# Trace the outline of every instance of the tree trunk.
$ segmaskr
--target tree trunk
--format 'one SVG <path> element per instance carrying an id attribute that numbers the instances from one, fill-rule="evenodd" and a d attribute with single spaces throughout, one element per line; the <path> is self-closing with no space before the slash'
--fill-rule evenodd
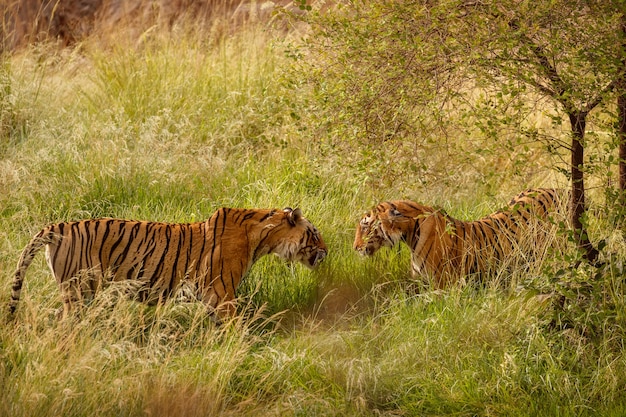
<path id="1" fill-rule="evenodd" d="M 618 125 L 618 130 L 617 134 L 619 139 L 619 178 L 620 200 L 623 206 L 626 202 L 626 121 L 626 78 L 623 74 L 622 79 L 618 86 L 617 107 L 618 117 L 617 121 Z"/>
<path id="2" fill-rule="evenodd" d="M 621 63 L 621 68 L 622 72 L 619 76 L 618 82 L 616 83 L 617 87 L 618 127 L 619 151 L 619 175 L 620 201 L 622 205 L 626 205 L 626 117 L 626 14 L 622 16 L 621 28 L 622 38 L 621 54 L 622 52 Z"/>
<path id="3" fill-rule="evenodd" d="M 599 252 L 594 248 L 589 239 L 586 227 L 583 221 L 583 217 L 586 211 L 585 198 L 584 175 L 583 169 L 584 165 L 584 149 L 583 142 L 586 126 L 586 112 L 570 112 L 569 115 L 572 131 L 572 140 L 571 163 L 572 185 L 571 208 L 572 224 L 575 238 L 584 258 L 593 265 L 596 262 Z"/>

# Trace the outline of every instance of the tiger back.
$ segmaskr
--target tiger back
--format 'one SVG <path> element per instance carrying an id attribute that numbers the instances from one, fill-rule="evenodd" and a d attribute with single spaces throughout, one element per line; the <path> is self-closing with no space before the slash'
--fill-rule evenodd
<path id="1" fill-rule="evenodd" d="M 120 219 L 93 219 L 50 225 L 36 234 L 22 252 L 13 280 L 10 312 L 15 313 L 26 271 L 40 248 L 45 247 L 47 262 L 60 287 L 63 301 L 63 314 L 67 315 L 75 302 L 92 297 L 97 290 L 104 275 L 111 276 L 114 281 L 130 280 L 141 283 L 137 299 L 154 304 L 170 297 L 183 281 L 187 281 L 210 312 L 216 312 L 222 317 L 231 316 L 235 311 L 233 302 L 237 288 L 254 263 L 263 256 L 273 253 L 288 261 L 297 261 L 312 269 L 326 257 L 327 249 L 319 231 L 303 216 L 301 210 L 288 208 L 281 210 L 220 208 L 207 221 L 182 224 L 124 220 Z"/>

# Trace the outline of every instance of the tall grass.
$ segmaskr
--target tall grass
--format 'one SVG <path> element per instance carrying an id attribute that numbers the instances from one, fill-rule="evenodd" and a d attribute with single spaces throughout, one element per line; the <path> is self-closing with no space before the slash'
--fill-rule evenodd
<path id="1" fill-rule="evenodd" d="M 55 314 L 61 303 L 58 290 L 41 255 L 29 269 L 16 319 L 0 326 L 0 416 L 156 415 L 621 415 L 626 407 L 622 394 L 626 386 L 626 362 L 618 332 L 593 338 L 575 329 L 554 328 L 552 298 L 501 286 L 453 288 L 443 293 L 417 292 L 408 275 L 409 255 L 407 247 L 379 252 L 373 259 L 360 259 L 351 248 L 355 224 L 361 213 L 380 199 L 409 197 L 444 206 L 451 215 L 468 220 L 498 209 L 513 193 L 501 189 L 502 199 L 480 196 L 481 187 L 468 181 L 457 194 L 418 193 L 410 178 L 381 189 L 373 188 L 362 167 L 344 163 L 336 154 L 324 153 L 293 113 L 294 95 L 306 95 L 306 89 L 292 91 L 282 86 L 285 47 L 266 30 L 249 27 L 216 43 L 188 34 L 146 37 L 142 44 L 103 48 L 88 41 L 76 52 L 59 51 L 42 45 L 4 58 L 1 75 L 0 192 L 0 281 L 8 301 L 13 269 L 28 238 L 50 221 L 105 216 L 179 222 L 204 220 L 219 206 L 298 208 L 319 228 L 330 249 L 329 257 L 316 272 L 267 257 L 256 264 L 239 291 L 241 316 L 217 329 L 197 303 L 173 300 L 155 308 L 136 303 L 124 296 L 124 286 L 111 285 L 73 319 L 58 322 Z M 506 271 L 516 283 L 541 276 L 549 260 Z M 618 271 L 608 277 L 618 294 L 622 277 Z M 613 331 L 623 325 L 622 316 L 608 320 Z M 619 242 L 613 242 L 615 252 L 623 251 Z"/>

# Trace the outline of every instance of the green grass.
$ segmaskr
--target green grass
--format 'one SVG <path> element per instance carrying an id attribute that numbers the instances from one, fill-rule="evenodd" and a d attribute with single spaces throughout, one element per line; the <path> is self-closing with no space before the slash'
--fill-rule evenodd
<path id="1" fill-rule="evenodd" d="M 382 251 L 371 259 L 362 259 L 351 249 L 355 226 L 361 214 L 379 200 L 408 197 L 445 208 L 450 214 L 463 219 L 477 218 L 496 209 L 527 185 L 547 185 L 545 171 L 526 185 L 513 176 L 489 192 L 469 174 L 453 187 L 422 188 L 409 172 L 403 179 L 376 181 L 377 171 L 352 163 L 358 152 L 344 158 L 319 143 L 307 121 L 294 116 L 294 107 L 307 105 L 306 89 L 292 91 L 282 83 L 288 63 L 282 44 L 269 33 L 252 27 L 212 45 L 190 35 L 149 38 L 139 47 L 100 48 L 97 42 L 86 43 L 78 53 L 61 52 L 44 45 L 5 57 L 0 75 L 0 274 L 5 301 L 9 299 L 12 274 L 21 250 L 33 234 L 49 222 L 103 216 L 178 222 L 205 220 L 218 206 L 298 208 L 319 228 L 329 248 L 329 257 L 316 272 L 269 257 L 260 260 L 239 290 L 241 316 L 217 329 L 197 304 L 173 300 L 154 308 L 124 298 L 124 286 L 110 286 L 72 320 L 59 322 L 54 315 L 61 304 L 57 287 L 40 254 L 29 270 L 15 321 L 0 324 L 0 416 L 162 415 L 361 415 L 514 415 L 623 415 L 625 410 L 626 362 L 622 341 L 624 322 L 622 271 L 617 266 L 601 277 L 613 293 L 589 298 L 580 286 L 597 272 L 587 268 L 560 274 L 583 304 L 571 303 L 565 317 L 576 326 L 564 329 L 555 326 L 553 301 L 537 296 L 533 289 L 553 288 L 549 271 L 563 266 L 549 258 L 530 266 L 500 272 L 516 283 L 533 282 L 527 291 L 504 285 L 468 286 L 439 293 L 417 291 L 409 276 L 409 253 L 406 247 Z M 624 254 L 623 242 L 616 236 L 609 243 L 612 252 Z M 599 237 L 615 236 L 599 222 L 592 231 Z M 454 167 L 454 157 L 443 153 L 432 157 Z M 580 330 L 594 326 L 593 335 Z"/>

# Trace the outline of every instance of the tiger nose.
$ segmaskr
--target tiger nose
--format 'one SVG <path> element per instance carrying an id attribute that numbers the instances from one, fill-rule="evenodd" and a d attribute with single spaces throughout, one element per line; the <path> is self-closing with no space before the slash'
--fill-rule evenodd
<path id="1" fill-rule="evenodd" d="M 367 245 L 363 244 L 361 245 L 354 245 L 354 248 L 360 255 L 365 256 L 369 256 L 371 251 L 369 247 Z"/>

